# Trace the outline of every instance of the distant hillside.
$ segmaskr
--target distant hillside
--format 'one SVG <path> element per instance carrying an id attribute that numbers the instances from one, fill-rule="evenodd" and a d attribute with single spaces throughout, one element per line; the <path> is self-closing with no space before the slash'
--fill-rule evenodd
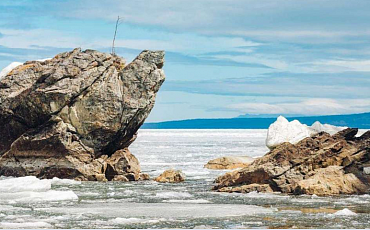
<path id="1" fill-rule="evenodd" d="M 271 123 L 273 123 L 277 118 L 232 118 L 230 119 L 195 119 L 189 120 L 171 121 L 155 123 L 145 123 L 141 128 L 148 129 L 267 129 Z M 338 126 L 342 126 L 355 127 L 362 129 L 370 129 L 370 113 L 364 113 L 360 114 L 340 115 L 317 116 L 305 117 L 294 117 L 286 118 L 290 121 L 296 119 L 305 124 L 310 125 L 316 121 L 320 121 L 322 123 L 330 124 Z"/>

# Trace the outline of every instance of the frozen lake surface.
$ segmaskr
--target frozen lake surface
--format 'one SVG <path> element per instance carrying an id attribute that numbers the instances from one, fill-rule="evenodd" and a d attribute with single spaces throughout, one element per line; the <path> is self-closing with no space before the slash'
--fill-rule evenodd
<path id="1" fill-rule="evenodd" d="M 210 190 L 216 177 L 226 172 L 204 169 L 203 165 L 212 159 L 227 155 L 259 157 L 269 151 L 265 146 L 266 130 L 140 130 L 138 138 L 129 149 L 139 159 L 143 172 L 149 173 L 152 178 L 169 168 L 182 169 L 188 180 L 179 184 L 161 184 L 151 181 L 123 183 L 117 182 L 79 182 L 68 180 L 39 180 L 33 177 L 19 178 L 0 178 L 0 228 L 195 228 L 279 228 L 368 228 L 370 224 L 370 195 L 330 197 L 304 196 L 291 196 L 280 194 L 239 194 L 217 193 Z"/>

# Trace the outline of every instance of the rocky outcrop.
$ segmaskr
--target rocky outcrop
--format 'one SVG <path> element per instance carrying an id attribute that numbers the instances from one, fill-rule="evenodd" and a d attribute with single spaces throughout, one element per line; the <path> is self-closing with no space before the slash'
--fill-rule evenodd
<path id="1" fill-rule="evenodd" d="M 27 62 L 13 69 L 0 80 L 0 175 L 11 176 L 21 176 L 32 175 L 42 178 L 50 178 L 54 177 L 87 180 L 112 180 L 116 177 L 136 180 L 140 178 L 140 167 L 136 158 L 128 151 L 128 147 L 135 139 L 137 131 L 149 114 L 154 105 L 156 94 L 165 78 L 162 68 L 164 61 L 164 51 L 144 51 L 127 66 L 125 60 L 117 56 L 96 51 L 76 49 L 70 52 L 62 53 L 49 60 L 41 62 L 37 61 Z"/>
<path id="2" fill-rule="evenodd" d="M 165 183 L 176 183 L 183 182 L 185 179 L 185 174 L 180 170 L 169 169 L 169 170 L 164 171 L 161 175 L 156 178 L 155 179 L 156 182 Z"/>
<path id="3" fill-rule="evenodd" d="M 287 193 L 300 194 L 334 195 L 339 194 L 360 194 L 369 192 L 370 184 L 370 176 L 367 172 L 366 169 L 370 162 L 370 131 L 368 131 L 360 137 L 356 137 L 357 129 L 348 128 L 333 135 L 323 132 L 317 134 L 311 137 L 306 138 L 294 145 L 286 142 L 279 145 L 264 156 L 256 160 L 250 165 L 242 169 L 228 173 L 216 179 L 217 184 L 214 188 L 214 190 L 231 192 L 236 191 L 247 192 L 251 191 L 250 187 L 244 187 L 252 184 L 255 191 L 261 190 L 261 186 L 269 186 L 272 191 Z"/>
<path id="4" fill-rule="evenodd" d="M 255 159 L 251 157 L 245 156 L 225 156 L 227 157 L 222 157 L 212 160 L 209 161 L 204 167 L 208 169 L 213 169 L 217 170 L 230 169 L 242 168 L 247 166 L 251 164 Z"/>

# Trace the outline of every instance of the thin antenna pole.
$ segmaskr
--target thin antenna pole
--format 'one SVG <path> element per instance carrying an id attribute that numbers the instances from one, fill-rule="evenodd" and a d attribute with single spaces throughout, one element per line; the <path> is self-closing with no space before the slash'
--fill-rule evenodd
<path id="1" fill-rule="evenodd" d="M 114 36 L 112 46 L 111 54 L 114 55 L 115 55 L 115 41 L 118 27 L 120 19 L 119 15 L 116 22 L 116 23 Z"/>

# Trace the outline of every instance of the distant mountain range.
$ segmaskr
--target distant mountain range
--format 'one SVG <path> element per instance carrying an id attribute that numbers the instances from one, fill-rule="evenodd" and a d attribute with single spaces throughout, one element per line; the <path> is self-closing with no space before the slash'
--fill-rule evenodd
<path id="1" fill-rule="evenodd" d="M 269 118 L 256 118 L 241 118 L 219 119 L 196 119 L 186 120 L 172 121 L 153 123 L 146 123 L 141 127 L 144 129 L 267 129 L 271 123 L 273 123 L 276 119 L 275 117 Z M 370 129 L 370 112 L 368 113 L 341 115 L 313 116 L 295 117 L 288 117 L 287 119 L 290 121 L 296 119 L 305 124 L 310 125 L 316 121 L 318 121 L 324 124 L 329 124 L 339 126 L 343 126 L 354 127 L 362 129 Z"/>

